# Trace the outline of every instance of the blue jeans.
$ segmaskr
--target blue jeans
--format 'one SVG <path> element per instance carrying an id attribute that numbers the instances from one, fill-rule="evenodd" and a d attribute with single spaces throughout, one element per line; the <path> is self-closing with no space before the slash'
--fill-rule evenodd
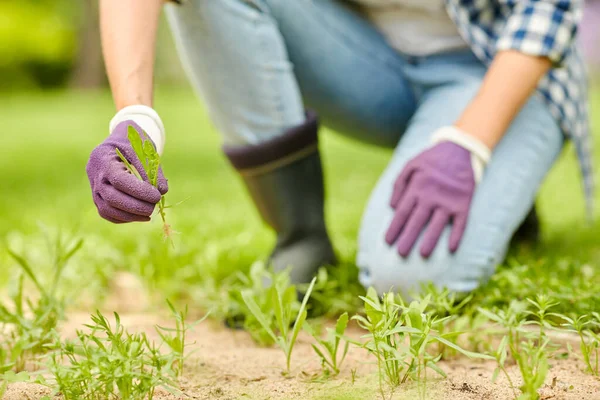
<path id="1" fill-rule="evenodd" d="M 455 121 L 477 93 L 487 68 L 469 51 L 422 57 L 403 56 L 390 47 L 378 31 L 343 0 L 192 0 L 182 7 L 169 6 L 168 15 L 179 51 L 190 79 L 207 106 L 212 119 L 228 144 L 258 143 L 280 134 L 286 129 L 304 121 L 304 107 L 316 110 L 324 123 L 339 133 L 370 143 L 395 148 L 392 159 L 377 184 L 366 207 L 359 235 L 357 260 L 361 283 L 383 292 L 392 289 L 406 294 L 428 282 L 460 292 L 471 291 L 488 278 L 505 256 L 511 237 L 533 205 L 538 188 L 561 151 L 563 139 L 560 129 L 541 99 L 532 96 L 497 147 L 473 200 L 469 222 L 459 250 L 451 255 L 448 250 L 449 228 L 444 234 L 433 255 L 426 260 L 415 251 L 405 259 L 384 242 L 384 234 L 394 214 L 388 205 L 395 179 L 409 160 L 428 146 L 432 132 Z"/>

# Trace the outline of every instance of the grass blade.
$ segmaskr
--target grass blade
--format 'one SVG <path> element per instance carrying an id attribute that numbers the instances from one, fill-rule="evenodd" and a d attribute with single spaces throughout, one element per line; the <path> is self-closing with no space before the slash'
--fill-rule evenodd
<path id="1" fill-rule="evenodd" d="M 482 359 L 495 360 L 495 358 L 489 355 L 480 353 L 472 352 L 464 349 L 454 343 L 436 335 L 433 339 L 438 341 L 449 347 L 470 358 L 478 358 Z"/>
<path id="2" fill-rule="evenodd" d="M 47 293 L 43 287 L 39 282 L 35 276 L 27 261 L 21 256 L 17 254 L 10 249 L 6 249 L 9 254 L 18 264 L 32 281 L 35 285 L 42 295 L 47 297 Z"/>
<path id="3" fill-rule="evenodd" d="M 139 180 L 141 181 L 143 180 L 140 174 L 137 170 L 125 157 L 120 151 L 118 148 L 115 148 L 116 153 L 129 171 Z"/>
<path id="4" fill-rule="evenodd" d="M 305 294 L 300 308 L 298 312 L 298 315 L 294 324 L 292 332 L 292 337 L 290 341 L 290 348 L 292 348 L 302 327 L 307 316 L 306 306 L 314 286 L 316 282 L 316 276 L 312 281 Z"/>
<path id="5" fill-rule="evenodd" d="M 133 126 L 129 125 L 127 133 L 128 139 L 133 149 L 145 170 L 147 169 L 147 162 L 143 147 L 143 142 L 141 136 Z M 143 135 L 146 135 L 144 131 Z"/>
<path id="6" fill-rule="evenodd" d="M 275 342 L 277 342 L 277 338 L 265 316 L 260 308 L 252 296 L 252 290 L 245 290 L 240 293 L 244 302 L 248 308 L 252 313 L 256 319 L 267 333 L 273 340 Z"/>

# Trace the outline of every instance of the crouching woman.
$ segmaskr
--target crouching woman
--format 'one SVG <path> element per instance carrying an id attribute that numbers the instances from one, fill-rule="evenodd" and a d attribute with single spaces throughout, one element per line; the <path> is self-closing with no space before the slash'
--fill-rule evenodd
<path id="1" fill-rule="evenodd" d="M 539 186 L 558 157 L 566 137 L 574 140 L 588 196 L 592 193 L 585 77 L 575 42 L 582 1 L 490 0 L 476 1 L 436 0 L 183 0 L 166 7 L 178 51 L 190 80 L 207 107 L 223 141 L 223 151 L 240 174 L 259 213 L 278 236 L 270 259 L 277 270 L 291 265 L 294 282 L 307 282 L 319 266 L 336 262 L 324 218 L 324 187 L 317 139 L 320 123 L 362 142 L 395 149 L 392 158 L 376 184 L 363 216 L 358 242 L 358 263 L 361 282 L 382 292 L 392 289 L 405 293 L 431 282 L 458 292 L 470 292 L 488 278 L 503 259 L 515 231 L 536 232 L 536 218 L 530 218 Z M 112 135 L 93 152 L 87 169 L 99 215 L 113 222 L 146 221 L 167 185 L 164 179 L 158 189 L 133 181 L 119 165 L 112 148 L 128 146 L 124 136 L 128 124 L 145 130 L 159 151 L 163 152 L 166 132 L 158 114 L 152 107 L 153 59 L 158 18 L 163 4 L 161 0 L 100 0 L 103 49 L 117 112 L 110 125 Z"/>

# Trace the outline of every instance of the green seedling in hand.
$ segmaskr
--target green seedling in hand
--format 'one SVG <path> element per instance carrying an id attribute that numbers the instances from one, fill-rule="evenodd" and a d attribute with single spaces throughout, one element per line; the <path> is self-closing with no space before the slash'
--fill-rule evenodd
<path id="1" fill-rule="evenodd" d="M 133 126 L 128 126 L 128 139 L 133 149 L 141 163 L 148 177 L 150 183 L 156 188 L 158 184 L 158 175 L 160 164 L 160 157 L 150 140 L 143 140 Z M 166 221 L 166 208 L 170 208 L 165 203 L 165 196 L 163 195 L 158 205 L 158 212 L 163 223 L 163 232 L 165 239 L 172 240 L 173 231 L 170 225 Z M 116 153 L 129 171 L 140 180 L 144 180 L 135 168 L 117 148 Z"/>

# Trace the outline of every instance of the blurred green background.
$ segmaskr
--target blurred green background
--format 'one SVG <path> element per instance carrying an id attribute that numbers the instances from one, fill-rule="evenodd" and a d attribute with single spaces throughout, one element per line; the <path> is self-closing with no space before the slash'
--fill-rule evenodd
<path id="1" fill-rule="evenodd" d="M 88 272 L 106 280 L 112 271 L 123 269 L 139 273 L 149 285 L 159 284 L 168 291 L 177 291 L 177 286 L 186 281 L 197 281 L 209 276 L 219 280 L 237 269 L 246 269 L 255 260 L 267 255 L 273 236 L 260 222 L 241 184 L 221 153 L 218 135 L 185 80 L 165 23 L 161 23 L 158 51 L 156 105 L 168 129 L 168 149 L 163 160 L 165 172 L 170 181 L 169 202 L 187 201 L 168 213 L 177 234 L 175 251 L 161 243 L 160 223 L 116 226 L 102 220 L 96 213 L 85 173 L 85 165 L 90 152 L 108 134 L 108 123 L 115 110 L 108 90 L 101 57 L 97 18 L 97 0 L 1 0 L 0 7 L 0 128 L 3 134 L 0 149 L 0 172 L 2 192 L 0 199 L 0 240 L 9 247 L 43 263 L 39 224 L 86 239 L 85 251 L 71 279 L 75 284 L 89 278 Z M 389 151 L 352 142 L 327 130 L 322 137 L 328 193 L 327 216 L 336 247 L 345 261 L 352 262 L 356 248 L 355 239 L 363 207 L 390 155 Z M 566 258 L 582 264 L 600 262 L 600 223 L 586 224 L 579 175 L 572 147 L 568 145 L 560 161 L 551 172 L 539 195 L 539 207 L 544 226 L 544 239 L 540 248 L 516 254 L 524 263 L 542 258 Z M 8 278 L 9 258 L 3 245 L 0 249 L 0 282 Z M 600 103 L 600 91 L 592 90 L 592 113 L 596 127 L 600 122 L 594 111 Z M 596 160 L 600 160 L 600 152 L 596 150 Z"/>
<path id="2" fill-rule="evenodd" d="M 102 61 L 98 27 L 98 0 L 1 0 L 0 8 L 0 90 L 7 91 L 72 87 L 82 87 L 87 88 L 104 86 L 106 82 Z M 163 84 L 182 85 L 185 81 L 166 26 L 163 20 L 159 34 L 157 81 Z"/>

